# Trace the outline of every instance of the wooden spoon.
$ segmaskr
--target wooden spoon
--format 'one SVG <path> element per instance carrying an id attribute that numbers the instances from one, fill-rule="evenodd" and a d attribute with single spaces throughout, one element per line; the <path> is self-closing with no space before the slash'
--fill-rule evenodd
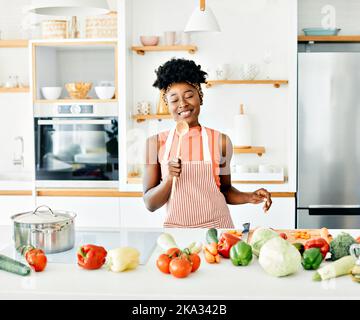
<path id="1" fill-rule="evenodd" d="M 179 121 L 176 126 L 176 133 L 178 134 L 179 138 L 178 147 L 177 145 L 176 159 L 179 159 L 180 155 L 181 145 L 183 136 L 187 134 L 189 131 L 189 126 L 187 122 L 185 121 Z M 173 199 L 175 191 L 176 185 L 176 177 L 173 177 L 171 195 L 171 199 Z"/>

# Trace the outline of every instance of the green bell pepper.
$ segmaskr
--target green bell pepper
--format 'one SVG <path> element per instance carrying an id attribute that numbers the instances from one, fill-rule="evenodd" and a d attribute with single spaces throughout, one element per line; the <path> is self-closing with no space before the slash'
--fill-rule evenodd
<path id="1" fill-rule="evenodd" d="M 319 248 L 311 248 L 306 250 L 305 250 L 303 254 L 302 264 L 305 270 L 314 270 L 318 269 L 322 262 L 323 258 L 323 257 Z"/>
<path id="2" fill-rule="evenodd" d="M 252 252 L 252 247 L 244 241 L 240 241 L 231 247 L 230 252 L 230 258 L 232 262 L 235 266 L 247 266 L 252 260 L 253 255 Z"/>

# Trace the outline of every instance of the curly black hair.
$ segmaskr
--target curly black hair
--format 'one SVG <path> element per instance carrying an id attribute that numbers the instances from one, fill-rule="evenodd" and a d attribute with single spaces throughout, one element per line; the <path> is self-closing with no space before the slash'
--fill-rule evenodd
<path id="1" fill-rule="evenodd" d="M 194 61 L 190 60 L 173 58 L 161 66 L 155 71 L 157 78 L 153 85 L 155 87 L 161 90 L 166 89 L 173 83 L 186 82 L 194 84 L 198 84 L 205 83 L 207 73 L 201 70 L 201 66 L 196 64 Z"/>

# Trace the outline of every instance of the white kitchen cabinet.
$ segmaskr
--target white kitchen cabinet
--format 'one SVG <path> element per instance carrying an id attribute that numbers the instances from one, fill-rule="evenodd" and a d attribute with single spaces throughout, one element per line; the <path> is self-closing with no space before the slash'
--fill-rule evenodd
<path id="1" fill-rule="evenodd" d="M 34 200 L 32 196 L 0 196 L 0 225 L 11 225 L 13 221 L 9 218 L 15 214 L 26 212 L 34 210 Z"/>
<path id="2" fill-rule="evenodd" d="M 229 206 L 232 217 L 234 223 L 236 228 L 242 228 L 242 224 L 246 222 L 251 222 L 251 229 L 260 226 L 267 227 L 271 227 L 277 229 L 295 229 L 295 198 L 272 198 L 273 203 L 271 209 L 265 214 L 262 208 L 263 204 L 256 205 L 250 204 L 243 205 Z"/>
<path id="3" fill-rule="evenodd" d="M 142 199 L 137 197 L 135 198 L 120 198 L 121 214 L 121 227 L 125 227 L 153 228 L 162 228 L 165 215 L 165 206 L 154 212 L 148 211 Z"/>
<path id="4" fill-rule="evenodd" d="M 71 211 L 77 214 L 76 220 L 75 221 L 76 227 L 119 228 L 120 224 L 119 198 L 81 197 L 37 197 L 37 205 L 46 205 L 55 210 L 60 210 Z"/>

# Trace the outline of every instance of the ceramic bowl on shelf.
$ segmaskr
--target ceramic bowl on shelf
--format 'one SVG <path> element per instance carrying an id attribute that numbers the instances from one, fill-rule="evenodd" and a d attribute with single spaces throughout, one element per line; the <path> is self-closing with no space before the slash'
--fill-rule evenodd
<path id="1" fill-rule="evenodd" d="M 304 28 L 303 31 L 306 37 L 307 36 L 336 36 L 342 30 L 339 28 L 332 29 L 318 28 Z"/>
<path id="2" fill-rule="evenodd" d="M 89 97 L 87 96 L 92 87 L 92 83 L 80 82 L 76 82 L 74 83 L 69 83 L 65 84 L 66 90 L 68 91 L 69 95 L 72 99 L 86 99 Z"/>
<path id="3" fill-rule="evenodd" d="M 60 98 L 62 91 L 62 87 L 42 87 L 41 90 L 43 97 L 47 100 L 56 100 Z"/>
<path id="4" fill-rule="evenodd" d="M 159 36 L 140 36 L 140 42 L 141 42 L 143 46 L 154 46 L 158 45 L 159 41 Z"/>
<path id="5" fill-rule="evenodd" d="M 115 87 L 107 86 L 98 86 L 94 88 L 96 89 L 95 90 L 96 94 L 99 99 L 102 99 L 106 100 L 111 99 L 114 97 L 115 93 Z"/>

